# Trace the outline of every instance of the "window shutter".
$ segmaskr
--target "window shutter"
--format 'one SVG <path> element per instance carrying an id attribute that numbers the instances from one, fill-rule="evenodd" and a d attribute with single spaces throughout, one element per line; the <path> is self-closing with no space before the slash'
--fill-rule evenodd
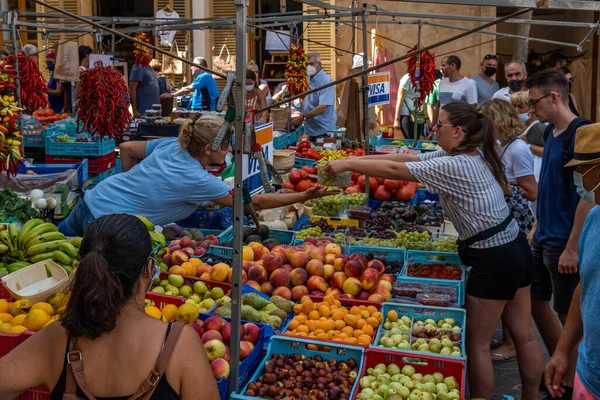
<path id="1" fill-rule="evenodd" d="M 303 23 L 308 25 L 304 34 L 305 38 L 322 43 L 327 44 L 335 45 L 335 25 L 330 23 L 307 22 L 309 21 Z M 326 46 L 307 41 L 305 40 L 303 44 L 306 52 L 315 51 L 319 53 L 321 57 L 321 63 L 324 70 L 334 79 L 336 75 L 336 59 L 335 50 Z M 320 9 L 303 3 L 303 10 L 306 11 L 312 11 Z M 321 0 L 328 4 L 334 4 L 334 0 Z"/>
<path id="2" fill-rule="evenodd" d="M 212 57 L 218 56 L 223 46 L 227 45 L 230 55 L 235 56 L 236 52 L 236 44 L 235 29 L 216 29 L 212 31 L 212 56 L 208 61 L 210 66 L 212 66 Z M 213 18 L 228 17 L 236 17 L 236 9 L 233 0 L 214 0 L 212 4 L 213 14 Z M 225 85 L 225 80 L 217 77 L 216 81 L 221 92 Z M 224 51 L 224 55 L 226 56 L 228 52 Z"/>

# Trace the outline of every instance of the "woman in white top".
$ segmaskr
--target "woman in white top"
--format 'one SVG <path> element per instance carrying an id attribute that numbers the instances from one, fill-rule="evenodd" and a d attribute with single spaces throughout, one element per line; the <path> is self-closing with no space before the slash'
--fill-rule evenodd
<path id="1" fill-rule="evenodd" d="M 266 98 L 264 92 L 259 88 L 255 72 L 247 69 L 246 76 L 246 107 L 256 109 L 262 108 L 267 106 Z M 266 122 L 268 118 L 268 111 L 264 111 L 262 113 L 254 115 L 256 121 Z"/>
<path id="2" fill-rule="evenodd" d="M 429 191 L 440 195 L 440 203 L 449 219 L 453 222 L 459 234 L 459 253 L 463 264 L 472 266 L 466 289 L 466 308 L 467 312 L 466 343 L 469 360 L 468 367 L 471 398 L 493 399 L 494 374 L 488 345 L 503 312 L 506 323 L 516 344 L 523 387 L 522 398 L 528 400 L 537 399 L 542 363 L 541 352 L 533 332 L 530 297 L 532 255 L 525 234 L 521 231 L 505 203 L 503 187 L 507 186 L 502 163 L 496 148 L 493 122 L 467 103 L 455 102 L 442 107 L 435 130 L 442 150 L 426 154 L 394 154 L 365 157 L 355 157 L 331 162 L 324 168 L 331 173 L 353 171 L 370 176 L 409 181 L 421 181 Z"/>

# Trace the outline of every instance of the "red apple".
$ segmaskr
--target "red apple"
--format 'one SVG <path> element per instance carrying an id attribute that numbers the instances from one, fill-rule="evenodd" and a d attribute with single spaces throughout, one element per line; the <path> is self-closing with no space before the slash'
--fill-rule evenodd
<path id="1" fill-rule="evenodd" d="M 356 278 L 354 277 L 350 277 L 344 282 L 343 287 L 343 291 L 345 294 L 349 294 L 353 296 L 356 296 L 361 292 L 362 288 L 361 282 Z"/>
<path id="2" fill-rule="evenodd" d="M 221 333 L 224 343 L 228 345 L 230 344 L 231 330 L 231 323 L 229 322 L 227 322 L 223 328 L 222 327 Z"/>
<path id="3" fill-rule="evenodd" d="M 370 292 L 374 288 L 377 286 L 379 278 L 379 273 L 376 269 L 372 268 L 368 268 L 363 271 L 360 277 L 360 281 L 362 285 L 363 290 Z M 388 283 L 390 282 L 385 282 Z"/>
<path id="4" fill-rule="evenodd" d="M 370 261 L 369 261 L 367 265 L 368 268 L 372 268 L 378 271 L 379 275 L 383 274 L 385 270 L 385 265 L 379 260 L 375 259 Z"/>
<path id="5" fill-rule="evenodd" d="M 321 278 L 324 274 L 324 265 L 322 261 L 317 259 L 312 259 L 307 263 L 306 268 L 307 273 L 311 276 L 321 276 Z"/>
<path id="6" fill-rule="evenodd" d="M 364 269 L 360 262 L 359 261 L 354 259 L 349 259 L 346 263 L 344 267 L 344 271 L 347 276 L 349 277 L 360 278 L 361 275 Z"/>
<path id="7" fill-rule="evenodd" d="M 220 332 L 223 327 L 225 326 L 226 322 L 224 319 L 219 316 L 211 316 L 205 320 L 202 326 L 206 330 L 204 331 L 214 330 L 218 332 Z"/>
<path id="8" fill-rule="evenodd" d="M 254 344 L 248 341 L 244 340 L 243 339 L 240 343 L 240 360 L 243 360 L 250 355 L 250 354 L 254 348 Z"/>
<path id="9" fill-rule="evenodd" d="M 302 298 L 304 296 L 309 294 L 309 291 L 307 287 L 303 285 L 296 285 L 298 286 L 294 286 L 291 290 L 292 296 L 292 300 L 295 302 L 299 302 Z"/>
<path id="10" fill-rule="evenodd" d="M 209 362 L 211 362 L 216 359 L 221 358 L 226 355 L 226 349 L 225 345 L 222 341 L 214 339 L 216 340 L 211 340 L 205 343 L 204 344 L 205 351 Z"/>
<path id="11" fill-rule="evenodd" d="M 243 335 L 242 339 L 246 341 L 248 341 L 254 344 L 258 342 L 260 335 L 260 328 L 256 325 L 252 323 L 247 323 L 243 325 L 243 332 L 239 332 Z"/>
<path id="12" fill-rule="evenodd" d="M 307 286 L 308 290 L 311 291 L 316 291 L 325 292 L 329 286 L 325 280 L 320 276 L 312 276 L 308 279 Z"/>
<path id="13" fill-rule="evenodd" d="M 203 334 L 201 339 L 203 343 L 207 343 L 211 340 L 218 340 L 223 342 L 225 340 L 224 339 L 221 334 L 217 331 L 213 330 L 208 330 Z"/>
<path id="14" fill-rule="evenodd" d="M 216 381 L 220 380 L 221 378 L 228 379 L 230 372 L 230 363 L 223 358 L 216 358 L 210 364 L 212 372 Z"/>
<path id="15" fill-rule="evenodd" d="M 291 271 L 290 275 L 290 279 L 292 286 L 294 286 L 305 285 L 308 279 L 308 276 L 307 271 L 301 268 L 296 268 Z"/>

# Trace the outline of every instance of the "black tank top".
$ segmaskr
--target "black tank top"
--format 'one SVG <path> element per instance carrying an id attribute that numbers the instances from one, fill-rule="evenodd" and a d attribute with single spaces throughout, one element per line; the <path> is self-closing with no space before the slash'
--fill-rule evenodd
<path id="1" fill-rule="evenodd" d="M 179 394 L 172 388 L 168 381 L 166 373 L 165 372 L 157 385 L 158 385 L 152 395 L 151 399 L 172 400 L 180 400 L 181 398 Z M 64 394 L 66 389 L 66 381 L 67 365 L 66 356 L 68 353 L 71 337 L 69 334 L 65 354 L 65 362 L 59 379 L 56 385 L 50 395 L 50 400 L 62 400 Z M 132 397 L 131 396 L 117 397 L 95 397 L 99 400 L 126 400 Z M 82 399 L 89 399 L 78 386 L 76 395 Z M 169 323 L 164 340 L 165 342 L 171 330 L 171 323 Z"/>
<path id="2" fill-rule="evenodd" d="M 577 110 L 573 101 L 573 98 L 571 94 L 569 94 L 569 99 L 568 104 L 571 111 L 574 114 L 578 117 L 580 116 L 578 111 Z"/>

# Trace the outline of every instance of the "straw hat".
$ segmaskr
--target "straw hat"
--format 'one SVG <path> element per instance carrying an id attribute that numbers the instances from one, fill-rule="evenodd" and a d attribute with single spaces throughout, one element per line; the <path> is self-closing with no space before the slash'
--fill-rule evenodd
<path id="1" fill-rule="evenodd" d="M 576 133 L 574 148 L 574 158 L 564 166 L 567 167 L 581 165 L 600 164 L 600 123 L 595 123 L 579 128 Z"/>
<path id="2" fill-rule="evenodd" d="M 362 68 L 364 64 L 363 63 L 363 54 L 365 53 L 360 53 L 353 56 L 353 62 L 352 69 Z M 370 61 L 368 61 L 368 64 L 370 65 L 374 64 Z"/>

